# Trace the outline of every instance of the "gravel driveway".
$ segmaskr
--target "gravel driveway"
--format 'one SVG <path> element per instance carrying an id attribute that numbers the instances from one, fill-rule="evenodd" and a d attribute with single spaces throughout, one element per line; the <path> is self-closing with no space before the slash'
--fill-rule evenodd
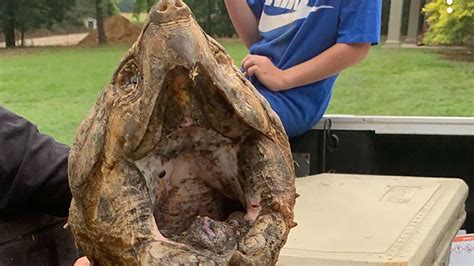
<path id="1" fill-rule="evenodd" d="M 82 39 L 86 37 L 89 33 L 77 33 L 79 34 L 74 34 L 62 35 L 42 37 L 25 39 L 25 45 L 28 46 L 66 46 L 75 45 L 79 43 Z M 0 47 L 5 47 L 5 43 L 3 41 L 1 44 L 0 42 Z M 19 45 L 19 40 L 17 40 L 17 45 Z"/>

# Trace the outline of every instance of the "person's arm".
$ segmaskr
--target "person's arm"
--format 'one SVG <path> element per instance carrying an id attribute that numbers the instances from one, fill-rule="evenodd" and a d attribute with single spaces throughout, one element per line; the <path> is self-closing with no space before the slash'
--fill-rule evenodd
<path id="1" fill-rule="evenodd" d="M 289 89 L 321 80 L 334 75 L 359 62 L 366 56 L 371 45 L 378 44 L 380 39 L 381 9 L 381 0 L 342 0 L 338 22 L 337 37 L 334 45 L 315 57 L 285 70 L 281 70 L 274 66 L 268 58 L 251 55 L 247 56 L 243 61 L 243 67 L 247 75 L 255 75 L 268 89 L 276 91 Z"/>
<path id="2" fill-rule="evenodd" d="M 65 145 L 56 142 L 53 138 L 39 133 L 35 125 L 23 118 L 7 110 L 0 106 L 0 213 L 26 212 L 30 211 L 43 212 L 51 215 L 63 217 L 67 216 L 71 198 L 71 193 L 68 186 L 67 163 L 69 148 Z"/>
<path id="3" fill-rule="evenodd" d="M 285 70 L 278 69 L 266 56 L 249 55 L 243 60 L 242 65 L 246 75 L 251 76 L 255 75 L 262 84 L 272 91 L 279 91 L 286 90 L 319 81 L 339 73 L 353 65 L 363 60 L 367 55 L 370 48 L 370 43 L 337 43 L 322 53 L 307 61 Z"/>
<path id="4" fill-rule="evenodd" d="M 248 49 L 253 44 L 261 39 L 258 29 L 258 23 L 257 19 L 248 4 L 246 0 L 225 0 L 225 4 L 231 21 L 239 36 Z"/>

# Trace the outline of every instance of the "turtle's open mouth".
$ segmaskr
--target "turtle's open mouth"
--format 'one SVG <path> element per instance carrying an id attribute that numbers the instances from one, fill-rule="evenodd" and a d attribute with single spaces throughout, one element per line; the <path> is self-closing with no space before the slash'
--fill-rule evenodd
<path id="1" fill-rule="evenodd" d="M 214 252 L 218 250 L 222 252 L 233 249 L 239 240 L 238 236 L 245 233 L 246 224 L 251 224 L 244 217 L 246 210 L 245 205 L 245 196 L 239 180 L 238 161 L 238 146 L 214 132 L 192 125 L 181 128 L 172 134 L 165 137 L 168 141 L 156 151 L 135 163 L 147 181 L 150 199 L 153 203 L 155 220 L 159 230 L 165 239 L 192 245 L 197 248 L 207 248 Z M 186 142 L 194 142 L 194 145 L 186 145 Z M 212 140 L 210 145 L 206 145 L 207 140 Z M 167 149 L 167 153 L 160 152 Z M 182 149 L 178 147 L 187 147 Z"/>
<path id="2" fill-rule="evenodd" d="M 197 77 L 188 74 L 193 70 L 178 67 L 168 72 L 159 101 L 161 104 L 156 106 L 159 110 L 154 110 L 154 115 L 151 119 L 147 134 L 157 134 L 151 129 L 161 129 L 160 139 L 153 144 L 146 141 L 141 145 L 150 145 L 154 147 L 146 156 L 136 161 L 136 165 L 146 180 L 150 199 L 154 207 L 154 214 L 159 230 L 165 239 L 187 243 L 204 248 L 223 251 L 234 248 L 238 240 L 250 223 L 249 219 L 244 218 L 247 209 L 245 193 L 242 184 L 239 157 L 240 145 L 245 142 L 249 129 L 235 114 L 222 97 L 208 75 L 204 73 L 196 73 Z M 154 139 L 150 135 L 143 139 Z M 161 122 L 162 126 L 154 125 Z M 217 114 L 214 110 L 220 110 Z"/>

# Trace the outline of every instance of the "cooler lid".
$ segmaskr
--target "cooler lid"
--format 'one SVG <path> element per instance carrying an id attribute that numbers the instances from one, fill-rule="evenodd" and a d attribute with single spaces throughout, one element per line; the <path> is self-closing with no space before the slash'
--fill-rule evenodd
<path id="1" fill-rule="evenodd" d="M 467 187 L 463 181 L 458 179 L 425 178 L 382 176 L 324 174 L 296 179 L 297 192 L 301 195 L 297 200 L 295 210 L 295 220 L 299 225 L 291 230 L 287 242 L 280 255 L 280 266 L 289 258 L 305 258 L 305 261 L 314 263 L 345 262 L 362 263 L 367 265 L 371 263 L 406 262 L 423 252 L 419 249 L 428 248 L 434 249 L 436 242 L 452 223 L 453 216 L 458 216 L 467 195 Z"/>

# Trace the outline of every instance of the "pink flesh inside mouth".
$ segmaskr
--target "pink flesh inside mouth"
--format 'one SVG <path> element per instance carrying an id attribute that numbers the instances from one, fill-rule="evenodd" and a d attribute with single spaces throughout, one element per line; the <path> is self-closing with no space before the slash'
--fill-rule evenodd
<path id="1" fill-rule="evenodd" d="M 213 180 L 213 174 L 220 176 L 228 176 L 226 180 L 238 179 L 239 172 L 235 162 L 238 151 L 238 147 L 225 140 L 219 140 L 222 136 L 215 132 L 197 127 L 188 120 L 179 126 L 174 135 L 170 137 L 170 142 L 165 146 L 181 146 L 176 143 L 183 139 L 183 133 L 187 138 L 191 133 L 197 143 L 206 143 L 206 139 L 213 138 L 215 143 L 223 142 L 222 147 L 216 148 L 210 158 L 202 159 L 202 154 L 196 154 L 192 151 L 182 152 L 174 158 L 167 161 L 156 151 L 141 160 L 137 161 L 137 165 L 146 178 L 150 193 L 150 197 L 155 207 L 155 219 L 158 231 L 158 241 L 164 242 L 179 246 L 189 244 L 182 240 L 176 235 L 186 235 L 189 228 L 199 217 L 208 218 L 220 223 L 225 223 L 230 214 L 223 218 L 221 214 L 210 211 L 207 216 L 204 204 L 198 204 L 199 199 L 208 195 L 210 190 L 219 190 L 226 186 L 219 180 Z M 169 227 L 164 213 L 159 212 L 163 210 L 171 212 L 180 208 L 180 200 L 182 200 L 181 206 L 188 205 L 197 214 L 193 217 L 187 216 L 191 220 L 178 229 Z M 241 218 L 248 222 L 255 222 L 262 208 L 259 199 L 246 195 L 240 188 L 240 199 L 241 209 L 236 211 L 245 213 Z M 207 238 L 206 241 L 211 241 L 216 238 L 216 234 L 211 227 L 209 220 L 205 220 L 200 227 L 202 234 L 201 238 Z M 195 148 L 198 149 L 209 150 L 205 146 Z M 232 166 L 223 169 L 222 165 Z M 172 205 L 176 207 L 169 208 L 166 204 Z M 238 182 L 232 186 L 241 186 Z M 203 199 L 211 202 L 209 198 Z M 178 198 L 182 195 L 182 199 Z"/>

